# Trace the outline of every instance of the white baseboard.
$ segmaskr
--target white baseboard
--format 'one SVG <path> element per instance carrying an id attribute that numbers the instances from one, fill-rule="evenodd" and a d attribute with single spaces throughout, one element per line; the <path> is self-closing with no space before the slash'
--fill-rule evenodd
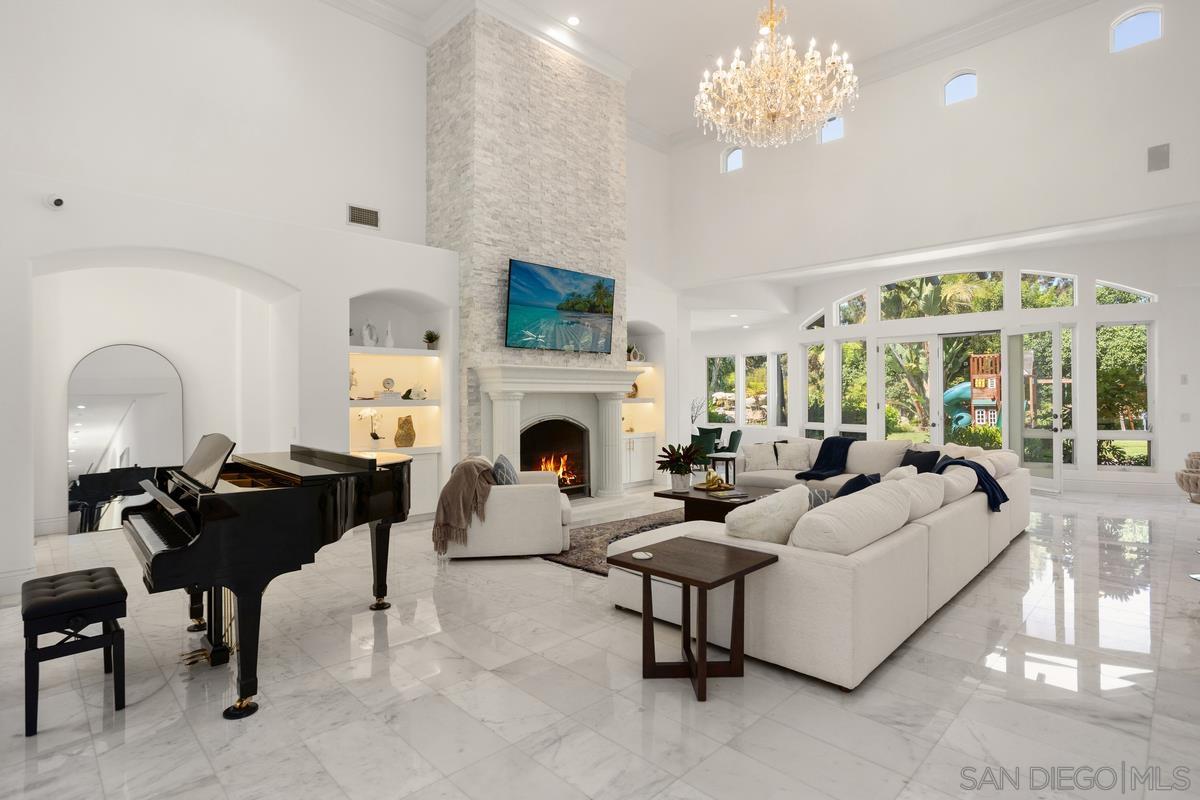
<path id="1" fill-rule="evenodd" d="M 68 516 L 59 516 L 57 517 L 35 519 L 34 524 L 34 535 L 37 536 L 66 533 L 68 528 Z"/>
<path id="2" fill-rule="evenodd" d="M 26 568 L 14 570 L 0 571 L 0 595 L 14 594 L 20 591 L 21 583 L 36 576 L 36 567 L 32 566 Z"/>
<path id="3" fill-rule="evenodd" d="M 1183 496 L 1181 491 L 1174 483 L 1140 480 L 1082 479 L 1064 477 L 1063 488 L 1065 492 L 1098 493 L 1109 494 L 1153 496 L 1169 496 L 1176 495 Z"/>

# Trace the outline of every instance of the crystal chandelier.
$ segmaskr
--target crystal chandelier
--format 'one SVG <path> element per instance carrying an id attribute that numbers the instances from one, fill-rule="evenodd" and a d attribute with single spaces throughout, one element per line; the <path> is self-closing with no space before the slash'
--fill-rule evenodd
<path id="1" fill-rule="evenodd" d="M 858 79 L 846 52 L 839 53 L 837 43 L 832 44 L 830 56 L 823 58 L 813 39 L 803 57 L 796 52 L 791 36 L 781 37 L 778 29 L 786 17 L 786 10 L 772 1 L 758 17 L 760 35 L 749 64 L 742 60 L 739 47 L 727 69 L 719 58 L 714 74 L 706 70 L 695 99 L 694 117 L 705 134 L 715 129 L 717 140 L 743 146 L 776 147 L 801 140 L 815 133 L 829 120 L 852 108 L 857 96 Z"/>

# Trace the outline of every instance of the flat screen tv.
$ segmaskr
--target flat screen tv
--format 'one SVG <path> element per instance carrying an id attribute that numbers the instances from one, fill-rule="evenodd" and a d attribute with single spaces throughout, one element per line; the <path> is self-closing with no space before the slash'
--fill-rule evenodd
<path id="1" fill-rule="evenodd" d="M 510 260 L 506 334 L 506 346 L 512 348 L 601 353 L 611 353 L 615 279 L 514 260 Z"/>

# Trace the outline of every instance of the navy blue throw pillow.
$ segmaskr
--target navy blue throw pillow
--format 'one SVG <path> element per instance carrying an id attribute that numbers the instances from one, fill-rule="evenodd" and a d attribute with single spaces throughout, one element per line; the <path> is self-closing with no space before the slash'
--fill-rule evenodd
<path id="1" fill-rule="evenodd" d="M 838 492 L 835 499 L 847 496 L 881 482 L 881 474 L 862 474 L 854 477 L 847 481 Z"/>
<path id="2" fill-rule="evenodd" d="M 514 485 L 519 483 L 519 477 L 517 471 L 507 457 L 503 455 L 498 456 L 493 465 L 492 471 L 494 480 L 496 485 Z"/>
<path id="3" fill-rule="evenodd" d="M 901 466 L 913 466 L 917 468 L 918 473 L 927 473 L 933 471 L 939 460 L 940 453 L 936 450 L 926 451 L 919 451 L 909 450 L 905 452 L 902 461 Z"/>

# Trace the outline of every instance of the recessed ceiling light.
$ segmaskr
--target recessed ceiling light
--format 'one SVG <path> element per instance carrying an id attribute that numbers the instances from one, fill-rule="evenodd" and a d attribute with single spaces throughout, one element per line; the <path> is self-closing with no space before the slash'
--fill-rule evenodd
<path id="1" fill-rule="evenodd" d="M 728 316 L 731 318 L 738 318 L 739 315 L 735 313 L 732 313 Z"/>
<path id="2" fill-rule="evenodd" d="M 82 427 L 82 423 L 76 422 L 78 423 L 74 423 L 74 426 L 77 427 Z"/>
<path id="3" fill-rule="evenodd" d="M 67 464 L 69 465 L 73 464 L 73 461 L 69 459 L 68 458 Z"/>
<path id="4" fill-rule="evenodd" d="M 86 406 L 81 404 L 76 406 L 77 409 L 82 410 L 86 409 Z"/>
<path id="5" fill-rule="evenodd" d="M 744 329 L 748 329 L 752 326 L 748 325 L 742 325 L 742 328 Z"/>
<path id="6" fill-rule="evenodd" d="M 579 26 L 581 21 L 579 17 L 572 15 L 567 20 L 568 25 L 575 27 Z"/>
<path id="7" fill-rule="evenodd" d="M 69 449 L 69 453 L 72 454 L 76 453 L 77 451 L 74 449 Z"/>

